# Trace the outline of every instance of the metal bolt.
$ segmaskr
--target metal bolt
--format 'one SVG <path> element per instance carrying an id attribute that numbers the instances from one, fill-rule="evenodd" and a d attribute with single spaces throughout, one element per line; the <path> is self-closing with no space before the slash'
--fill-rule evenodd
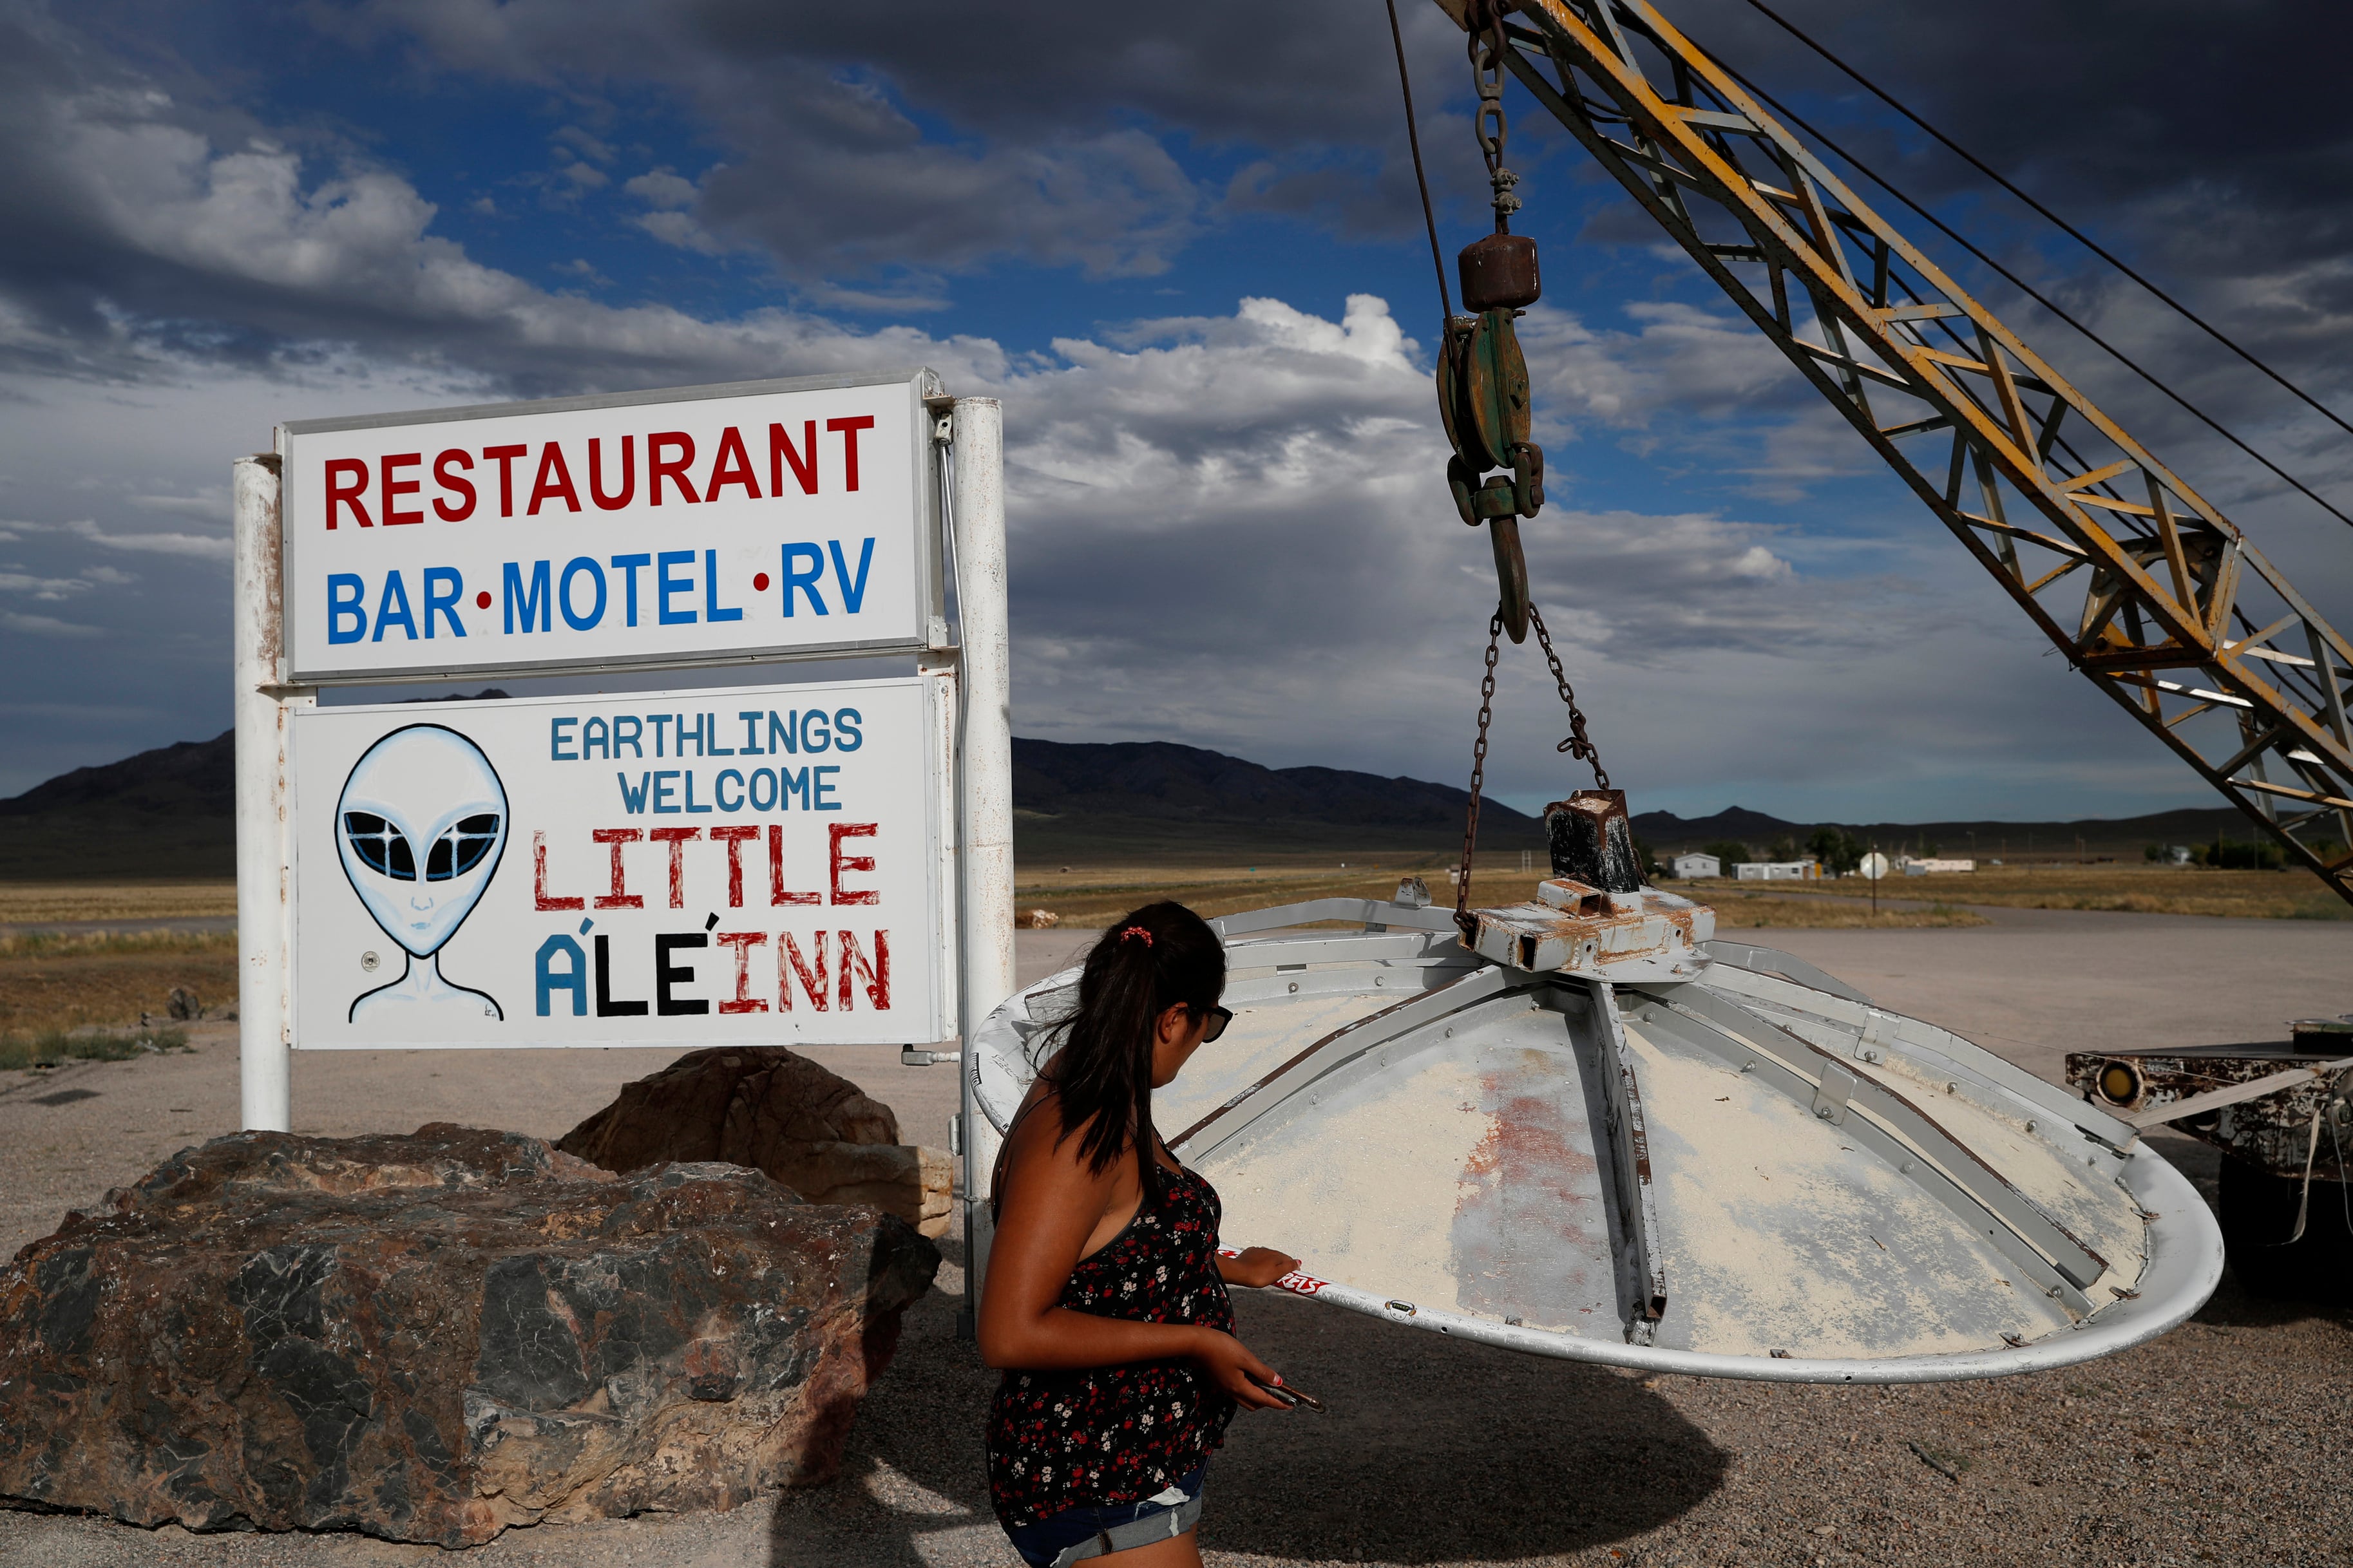
<path id="1" fill-rule="evenodd" d="M 2037 1131 L 2038 1123 L 2032 1120 L 2029 1120 L 2024 1125 L 2024 1131 L 2031 1135 Z"/>
<path id="2" fill-rule="evenodd" d="M 378 968 L 381 961 L 377 952 L 372 950 L 362 952 L 360 962 L 361 966 L 364 972 L 373 973 Z"/>
<path id="3" fill-rule="evenodd" d="M 1293 994 L 1297 993 L 1299 986 L 1297 982 L 1291 982 L 1288 985 L 1288 991 Z"/>

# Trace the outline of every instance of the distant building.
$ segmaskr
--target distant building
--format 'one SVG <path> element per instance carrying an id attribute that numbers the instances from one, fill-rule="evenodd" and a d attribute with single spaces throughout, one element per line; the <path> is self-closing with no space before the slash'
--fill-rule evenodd
<path id="1" fill-rule="evenodd" d="M 1906 857 L 1897 862 L 1904 875 L 1912 876 L 1942 873 L 1972 873 L 1976 868 L 1976 861 L 1972 858 L 1918 858 Z"/>
<path id="2" fill-rule="evenodd" d="M 1722 876 L 1722 866 L 1718 857 L 1704 853 L 1694 852 L 1674 856 L 1671 862 L 1672 875 L 1679 879 L 1715 878 Z"/>
<path id="3" fill-rule="evenodd" d="M 2189 865 L 2192 860 L 2192 849 L 2187 846 L 2175 845 L 2165 847 L 2164 853 L 2164 863 L 2177 865 Z"/>
<path id="4" fill-rule="evenodd" d="M 1821 872 L 1819 862 L 1810 859 L 1786 862 L 1746 862 L 1735 864 L 1734 870 L 1736 879 L 1742 881 L 1805 880 L 1820 879 Z"/>

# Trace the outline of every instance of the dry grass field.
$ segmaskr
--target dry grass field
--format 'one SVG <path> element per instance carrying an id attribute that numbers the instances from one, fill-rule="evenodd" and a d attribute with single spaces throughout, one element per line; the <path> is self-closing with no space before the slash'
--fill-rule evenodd
<path id="1" fill-rule="evenodd" d="M 205 1010 L 216 1016 L 236 1005 L 237 974 L 234 932 L 150 932 L 60 935 L 37 934 L 0 937 L 0 1068 L 23 1067 L 82 1057 L 115 1058 L 176 1040 L 176 1031 L 141 1026 L 143 1014 L 160 1026 L 166 1015 L 167 998 L 176 987 L 194 992 Z"/>
<path id="2" fill-rule="evenodd" d="M 1889 878 L 1882 886 L 1881 898 L 2031 908 L 2295 920 L 2353 920 L 2353 907 L 2327 891 L 2315 878 L 2301 870 L 2228 870 L 2123 863 L 2082 865 L 2062 863 L 1982 868 L 1976 872 Z M 1848 879 L 1835 883 L 1775 883 L 1773 896 L 1854 898 L 1866 885 Z M 1736 884 L 1711 879 L 1690 884 L 1702 897 Z"/>
<path id="3" fill-rule="evenodd" d="M 1422 876 L 1436 903 L 1451 904 L 1453 892 L 1446 878 L 1454 858 L 1391 856 L 1357 860 L 1220 867 L 1076 866 L 1050 870 L 1024 867 L 1017 872 L 1017 910 L 1046 909 L 1068 927 L 1101 927 L 1126 910 L 1156 899 L 1176 899 L 1208 917 L 1323 897 L 1390 897 L 1403 876 Z M 1834 900 L 1789 898 L 1747 891 L 1730 882 L 1710 882 L 1675 888 L 1714 905 L 1722 929 L 1764 927 L 1825 929 L 1898 929 L 1984 924 L 1983 917 L 1947 906 L 1886 908 L 1874 918 L 1868 907 Z M 1480 856 L 1473 876 L 1474 900 L 1485 905 L 1531 899 L 1543 871 L 1534 865 L 1525 870 L 1516 851 Z"/>
<path id="4" fill-rule="evenodd" d="M 1980 926 L 1989 923 L 1985 917 L 1967 909 L 1933 901 L 1926 905 L 1885 903 L 1874 913 L 1869 903 L 1821 898 L 1784 898 L 1770 894 L 1743 891 L 1721 883 L 1676 888 L 1715 910 L 1718 932 L 1728 935 L 1746 928 L 1881 930 Z"/>
<path id="5" fill-rule="evenodd" d="M 0 882 L 0 926 L 88 921 L 141 921 L 231 917 L 236 914 L 236 886 L 230 879 L 124 885 L 26 882 Z"/>

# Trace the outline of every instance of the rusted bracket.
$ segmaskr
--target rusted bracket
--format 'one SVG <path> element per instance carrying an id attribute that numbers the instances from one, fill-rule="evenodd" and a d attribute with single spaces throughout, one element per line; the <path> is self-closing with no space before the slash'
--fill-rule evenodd
<path id="1" fill-rule="evenodd" d="M 2119 1112 L 2119 1118 L 2142 1130 L 2159 1126 L 2298 1087 L 2353 1068 L 2353 1057 L 2307 1066 L 2302 1065 L 2264 1077 L 2132 1112 Z"/>

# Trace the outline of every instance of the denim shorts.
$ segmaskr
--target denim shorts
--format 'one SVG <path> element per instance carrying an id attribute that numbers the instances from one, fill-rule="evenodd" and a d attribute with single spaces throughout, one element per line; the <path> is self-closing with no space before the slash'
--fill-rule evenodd
<path id="1" fill-rule="evenodd" d="M 1072 1563 L 1114 1552 L 1130 1550 L 1187 1532 L 1198 1523 L 1207 1463 L 1152 1498 L 1134 1502 L 1076 1507 L 1044 1520 L 1008 1529 L 1008 1538 L 1030 1568 L 1069 1568 Z"/>

